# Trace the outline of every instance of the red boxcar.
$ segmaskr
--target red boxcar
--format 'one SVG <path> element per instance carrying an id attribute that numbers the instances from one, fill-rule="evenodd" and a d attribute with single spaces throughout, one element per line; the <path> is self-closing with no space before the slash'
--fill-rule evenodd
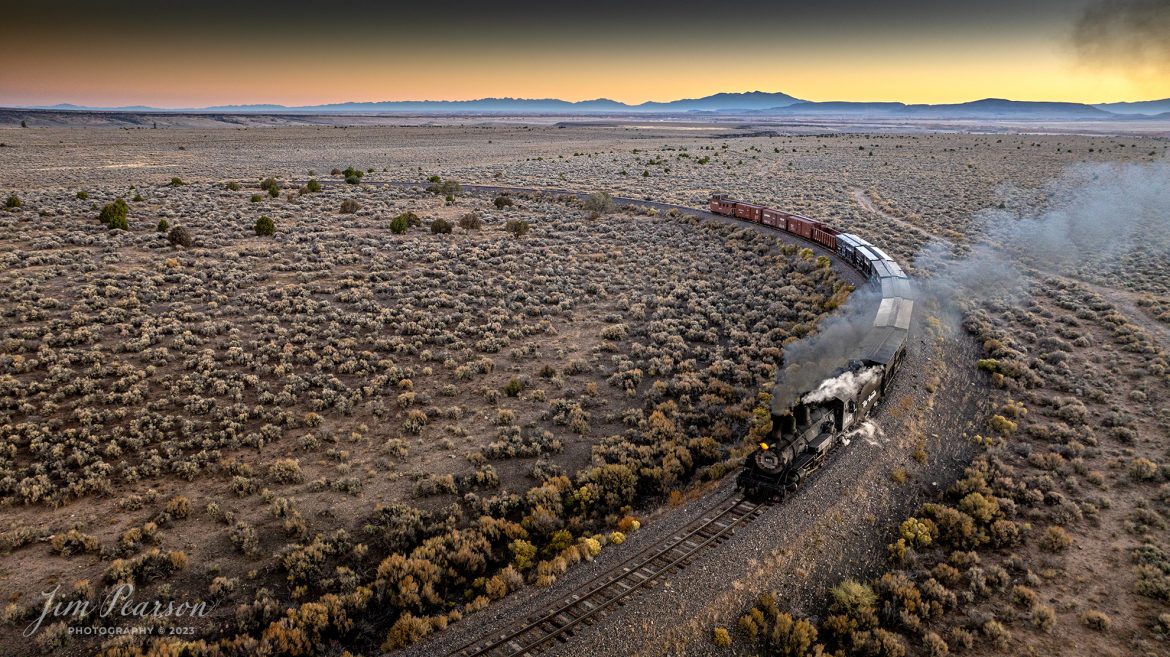
<path id="1" fill-rule="evenodd" d="M 735 202 L 725 195 L 721 194 L 712 195 L 709 201 L 709 206 L 712 213 L 728 216 L 733 216 L 735 213 Z"/>
<path id="2" fill-rule="evenodd" d="M 806 218 L 790 214 L 787 218 L 788 231 L 792 233 L 807 239 L 812 239 L 814 228 L 822 227 L 819 222 Z"/>
<path id="3" fill-rule="evenodd" d="M 763 208 L 762 206 L 739 202 L 735 202 L 736 217 L 758 223 L 761 221 Z"/>
<path id="4" fill-rule="evenodd" d="M 776 228 L 783 230 L 787 230 L 787 223 L 785 213 L 769 208 L 763 208 L 761 214 L 761 223 Z"/>

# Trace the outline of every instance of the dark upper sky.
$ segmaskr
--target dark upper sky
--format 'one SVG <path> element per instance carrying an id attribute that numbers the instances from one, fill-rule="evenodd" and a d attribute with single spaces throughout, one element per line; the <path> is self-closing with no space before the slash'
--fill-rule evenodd
<path id="1" fill-rule="evenodd" d="M 100 3 L 27 3 L 3 9 L 5 36 L 0 42 L 0 103 L 146 104 L 176 106 L 261 102 L 301 104 L 339 101 L 503 96 L 589 98 L 604 96 L 631 102 L 699 96 L 719 91 L 778 90 L 814 100 L 958 101 L 990 96 L 1080 101 L 1129 100 L 1170 96 L 1170 0 L 1054 0 L 961 2 L 825 0 L 817 2 L 596 2 L 578 7 L 536 2 L 453 2 L 382 4 L 203 2 L 178 6 L 118 0 Z"/>

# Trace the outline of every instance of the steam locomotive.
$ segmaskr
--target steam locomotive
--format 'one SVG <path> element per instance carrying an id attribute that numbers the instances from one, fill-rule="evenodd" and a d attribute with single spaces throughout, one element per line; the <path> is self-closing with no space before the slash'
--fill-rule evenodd
<path id="1" fill-rule="evenodd" d="M 710 197 L 710 212 L 768 226 L 822 246 L 831 251 L 866 277 L 873 293 L 862 297 L 875 299 L 873 306 L 865 309 L 867 319 L 863 336 L 854 347 L 847 364 L 819 383 L 814 389 L 802 392 L 790 407 L 782 396 L 773 394 L 772 430 L 747 459 L 735 484 L 750 497 L 777 498 L 794 489 L 825 461 L 849 432 L 859 428 L 884 395 L 903 360 L 916 296 L 911 280 L 897 263 L 880 249 L 857 235 L 839 232 L 817 220 L 783 211 L 733 200 L 721 193 Z"/>

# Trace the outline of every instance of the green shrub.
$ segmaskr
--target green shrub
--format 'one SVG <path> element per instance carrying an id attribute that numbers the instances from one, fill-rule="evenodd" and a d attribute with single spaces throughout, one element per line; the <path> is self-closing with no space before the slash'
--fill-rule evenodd
<path id="1" fill-rule="evenodd" d="M 128 230 L 128 225 L 127 216 L 129 207 L 122 198 L 118 198 L 114 201 L 103 206 L 98 218 L 101 223 L 111 229 L 117 229 Z"/>
<path id="2" fill-rule="evenodd" d="M 166 219 L 160 219 L 160 220 L 157 226 L 157 232 L 164 233 L 169 229 L 169 224 Z"/>
<path id="3" fill-rule="evenodd" d="M 364 176 L 364 172 L 349 165 L 342 173 L 346 178 L 355 177 L 360 179 Z"/>
<path id="4" fill-rule="evenodd" d="M 314 178 L 311 178 L 307 183 L 305 187 L 306 191 L 312 193 L 320 192 L 322 188 L 321 183 Z"/>
<path id="5" fill-rule="evenodd" d="M 88 200 L 88 193 L 85 191 L 80 191 L 76 193 L 76 198 L 80 200 Z"/>
<path id="6" fill-rule="evenodd" d="M 397 234 L 403 234 L 411 227 L 421 225 L 421 219 L 412 212 L 407 211 L 400 214 L 391 221 L 390 227 L 392 231 Z"/>
<path id="7" fill-rule="evenodd" d="M 354 214 L 360 209 L 360 205 L 353 199 L 346 199 L 341 202 L 340 211 L 347 214 Z"/>
<path id="8" fill-rule="evenodd" d="M 347 184 L 356 185 L 361 182 L 361 177 L 354 175 L 346 176 L 345 181 Z"/>
<path id="9" fill-rule="evenodd" d="M 522 220 L 508 220 L 505 226 L 505 230 L 518 238 L 521 237 L 529 232 L 530 226 L 529 222 Z"/>
<path id="10" fill-rule="evenodd" d="M 176 176 L 171 179 L 168 185 L 174 187 L 182 186 L 186 184 L 182 179 Z"/>
<path id="11" fill-rule="evenodd" d="M 144 199 L 141 195 L 140 193 L 136 193 L 134 197 L 132 199 L 133 202 L 140 202 L 144 201 Z"/>
<path id="12" fill-rule="evenodd" d="M 190 232 L 184 226 L 175 226 L 168 234 L 168 241 L 173 245 L 188 248 L 193 244 L 193 238 Z"/>
<path id="13" fill-rule="evenodd" d="M 439 218 L 432 221 L 430 225 L 430 230 L 432 234 L 449 234 L 452 232 L 453 226 L 450 222 L 440 218 Z"/>
<path id="14" fill-rule="evenodd" d="M 504 393 L 510 397 L 517 397 L 523 389 L 523 384 L 518 378 L 512 377 L 504 388 Z"/>
<path id="15" fill-rule="evenodd" d="M 273 220 L 266 215 L 263 215 L 255 221 L 254 229 L 257 236 L 270 236 L 274 234 L 275 228 L 275 224 Z"/>
<path id="16" fill-rule="evenodd" d="M 239 183 L 235 181 L 230 181 L 225 186 L 227 190 L 234 191 L 239 191 L 241 187 Z"/>
<path id="17" fill-rule="evenodd" d="M 269 177 L 262 180 L 259 185 L 259 189 L 267 191 L 274 188 L 279 190 L 280 186 L 274 177 Z"/>
<path id="18" fill-rule="evenodd" d="M 254 203 L 258 203 L 262 201 L 262 195 L 258 194 L 253 194 L 250 198 L 250 202 Z"/>
<path id="19" fill-rule="evenodd" d="M 7 198 L 4 206 L 8 209 L 17 209 L 23 207 L 23 202 L 16 194 L 12 193 Z"/>
<path id="20" fill-rule="evenodd" d="M 273 198 L 278 198 L 280 194 L 280 190 L 278 186 L 273 186 L 268 189 L 268 195 Z"/>
<path id="21" fill-rule="evenodd" d="M 514 202 L 509 196 L 505 195 L 500 195 L 495 198 L 493 202 L 496 208 L 500 210 L 504 209 L 506 207 L 510 207 L 514 206 Z"/>

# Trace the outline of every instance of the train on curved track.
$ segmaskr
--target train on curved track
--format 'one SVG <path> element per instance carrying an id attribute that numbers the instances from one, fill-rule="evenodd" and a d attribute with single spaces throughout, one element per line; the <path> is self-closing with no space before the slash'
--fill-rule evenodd
<path id="1" fill-rule="evenodd" d="M 772 430 L 747 459 L 735 485 L 752 498 L 780 499 L 823 464 L 849 433 L 859 428 L 885 394 L 904 357 L 916 295 L 911 279 L 896 262 L 881 249 L 856 235 L 837 231 L 818 220 L 756 204 L 733 200 L 721 193 L 710 196 L 710 212 L 774 228 L 819 245 L 832 252 L 866 277 L 876 302 L 864 310 L 866 323 L 861 338 L 851 345 L 844 365 L 811 389 L 801 392 L 791 405 L 781 396 L 773 394 Z"/>

